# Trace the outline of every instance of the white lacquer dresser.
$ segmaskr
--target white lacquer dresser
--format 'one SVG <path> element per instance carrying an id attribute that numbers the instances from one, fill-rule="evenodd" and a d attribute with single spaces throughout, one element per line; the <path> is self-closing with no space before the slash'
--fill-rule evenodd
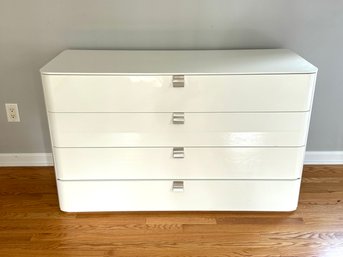
<path id="1" fill-rule="evenodd" d="M 60 207 L 63 211 L 74 212 L 103 211 L 251 211 L 291 211 L 297 208 L 304 156 L 316 78 L 317 68 L 293 52 L 283 49 L 267 50 L 174 51 L 119 51 L 97 50 L 66 50 L 41 69 L 42 78 L 53 149 Z"/>

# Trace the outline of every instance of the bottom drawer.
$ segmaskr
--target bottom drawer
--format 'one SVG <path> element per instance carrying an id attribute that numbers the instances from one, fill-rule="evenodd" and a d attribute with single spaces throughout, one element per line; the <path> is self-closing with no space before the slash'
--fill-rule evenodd
<path id="1" fill-rule="evenodd" d="M 173 180 L 158 180 L 152 181 L 148 180 L 124 181 L 57 181 L 60 205 L 61 210 L 69 212 L 115 211 L 291 211 L 295 210 L 297 206 L 300 186 L 300 179 L 295 180 L 187 180 L 183 180 L 183 190 L 179 188 L 172 188 L 176 185 Z"/>

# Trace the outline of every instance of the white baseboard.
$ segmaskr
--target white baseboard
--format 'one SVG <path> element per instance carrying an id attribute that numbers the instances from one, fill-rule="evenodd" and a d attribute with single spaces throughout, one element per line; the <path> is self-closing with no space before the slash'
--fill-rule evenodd
<path id="1" fill-rule="evenodd" d="M 0 167 L 19 166 L 53 166 L 53 158 L 51 153 L 9 153 L 1 154 L 0 152 Z"/>
<path id="2" fill-rule="evenodd" d="M 305 153 L 305 157 L 304 164 L 322 165 L 326 164 L 330 165 L 339 164 L 343 164 L 343 151 L 308 151 Z"/>
<path id="3" fill-rule="evenodd" d="M 11 153 L 1 154 L 0 152 L 0 167 L 11 166 L 53 166 L 53 158 L 51 153 Z M 343 151 L 307 151 L 305 154 L 305 158 L 304 163 L 307 164 L 317 165 L 326 164 L 343 164 Z"/>

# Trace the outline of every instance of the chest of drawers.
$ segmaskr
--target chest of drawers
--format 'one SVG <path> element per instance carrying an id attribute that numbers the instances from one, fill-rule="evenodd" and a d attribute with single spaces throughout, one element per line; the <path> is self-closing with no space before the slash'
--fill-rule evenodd
<path id="1" fill-rule="evenodd" d="M 196 210 L 233 211 L 291 211 L 297 208 L 300 183 L 316 77 L 318 69 L 288 49 L 265 50 L 172 51 L 118 51 L 96 50 L 66 50 L 41 69 L 41 73 L 52 143 L 60 206 L 62 210 L 73 212 L 96 211 L 192 211 Z"/>

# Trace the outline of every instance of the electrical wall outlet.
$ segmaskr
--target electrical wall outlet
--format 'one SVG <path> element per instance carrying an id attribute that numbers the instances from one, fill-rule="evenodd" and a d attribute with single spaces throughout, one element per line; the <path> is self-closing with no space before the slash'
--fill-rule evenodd
<path id="1" fill-rule="evenodd" d="M 7 103 L 5 104 L 7 116 L 8 122 L 20 122 L 20 118 L 18 109 L 18 105 L 14 103 Z"/>

